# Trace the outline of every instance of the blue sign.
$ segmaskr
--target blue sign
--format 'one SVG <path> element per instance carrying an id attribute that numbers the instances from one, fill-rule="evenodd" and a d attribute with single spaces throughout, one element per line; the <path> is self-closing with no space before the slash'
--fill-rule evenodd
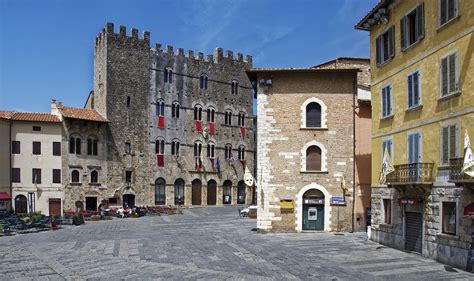
<path id="1" fill-rule="evenodd" d="M 344 205 L 346 204 L 344 196 L 332 196 L 331 199 L 331 205 Z"/>

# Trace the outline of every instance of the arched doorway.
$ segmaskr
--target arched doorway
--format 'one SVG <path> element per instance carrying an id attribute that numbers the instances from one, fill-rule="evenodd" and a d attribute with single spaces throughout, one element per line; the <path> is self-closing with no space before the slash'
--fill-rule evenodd
<path id="1" fill-rule="evenodd" d="M 162 178 L 158 178 L 155 182 L 155 205 L 166 205 L 166 183 L 164 179 Z"/>
<path id="2" fill-rule="evenodd" d="M 238 182 L 237 199 L 237 203 L 240 204 L 245 204 L 246 194 L 245 190 L 246 188 L 245 182 L 242 180 Z"/>
<path id="3" fill-rule="evenodd" d="M 325 198 L 324 194 L 320 190 L 314 189 L 310 189 L 303 194 L 303 215 L 302 230 L 324 230 L 324 224 Z"/>
<path id="4" fill-rule="evenodd" d="M 124 194 L 123 197 L 123 205 L 126 206 L 130 207 L 131 208 L 135 206 L 135 195 L 131 194 Z"/>
<path id="5" fill-rule="evenodd" d="M 183 205 L 185 201 L 185 192 L 184 188 L 185 184 L 183 179 L 180 178 L 176 180 L 174 184 L 175 200 L 174 200 L 175 205 Z"/>
<path id="6" fill-rule="evenodd" d="M 198 179 L 194 179 L 192 182 L 192 205 L 201 205 L 201 200 L 202 184 L 201 180 Z"/>
<path id="7" fill-rule="evenodd" d="M 209 180 L 207 184 L 207 205 L 216 205 L 216 201 L 217 183 L 215 180 Z"/>
<path id="8" fill-rule="evenodd" d="M 18 214 L 26 214 L 27 212 L 27 198 L 23 195 L 19 195 L 15 197 L 15 212 Z"/>
<path id="9" fill-rule="evenodd" d="M 225 180 L 223 184 L 223 204 L 231 204 L 232 200 L 232 182 L 229 180 Z"/>

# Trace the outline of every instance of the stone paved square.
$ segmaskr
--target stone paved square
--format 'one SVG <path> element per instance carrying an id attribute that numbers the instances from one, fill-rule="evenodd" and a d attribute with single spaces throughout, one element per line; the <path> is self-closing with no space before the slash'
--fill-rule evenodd
<path id="1" fill-rule="evenodd" d="M 255 220 L 237 218 L 237 207 L 222 207 L 194 208 L 185 210 L 183 215 L 145 217 L 136 219 L 115 219 L 111 221 L 88 222 L 80 227 L 69 226 L 57 231 L 18 235 L 0 238 L 0 280 L 114 280 L 129 279 L 136 280 L 147 279 L 180 280 L 184 279 L 297 280 L 474 280 L 474 275 L 419 256 L 385 247 L 367 240 L 365 233 L 337 235 L 330 233 L 282 233 L 262 234 L 251 230 L 255 227 Z"/>

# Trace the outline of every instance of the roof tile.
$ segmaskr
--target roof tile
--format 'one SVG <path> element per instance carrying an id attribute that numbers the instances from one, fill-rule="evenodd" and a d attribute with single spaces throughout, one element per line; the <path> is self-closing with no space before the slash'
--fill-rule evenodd
<path id="1" fill-rule="evenodd" d="M 61 110 L 62 115 L 67 118 L 85 120 L 101 122 L 109 122 L 109 121 L 95 110 L 91 109 L 78 108 L 74 107 L 63 107 Z"/>

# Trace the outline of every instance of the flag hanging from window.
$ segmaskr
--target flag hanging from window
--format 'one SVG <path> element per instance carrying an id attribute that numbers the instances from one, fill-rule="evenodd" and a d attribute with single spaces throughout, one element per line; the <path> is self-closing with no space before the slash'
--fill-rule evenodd
<path id="1" fill-rule="evenodd" d="M 210 134 L 213 135 L 215 134 L 215 124 L 214 122 L 210 122 L 209 126 Z"/>
<path id="2" fill-rule="evenodd" d="M 202 165 L 201 158 L 199 157 L 195 157 L 195 170 L 198 171 L 200 170 Z"/>
<path id="3" fill-rule="evenodd" d="M 211 162 L 211 166 L 214 170 L 215 166 L 215 159 L 213 158 L 209 158 L 209 159 Z"/>
<path id="4" fill-rule="evenodd" d="M 245 127 L 242 126 L 241 129 L 241 133 L 243 139 L 245 136 Z"/>
<path id="5" fill-rule="evenodd" d="M 196 132 L 201 132 L 202 130 L 202 121 L 200 120 L 195 120 L 195 126 Z"/>
<path id="6" fill-rule="evenodd" d="M 215 167 L 218 174 L 219 172 L 220 174 L 220 162 L 219 158 L 217 158 Z"/>
<path id="7" fill-rule="evenodd" d="M 164 155 L 162 154 L 157 154 L 157 165 L 160 167 L 164 166 Z"/>
<path id="8" fill-rule="evenodd" d="M 162 115 L 158 116 L 158 128 L 164 128 L 164 116 L 160 116 Z"/>
<path id="9" fill-rule="evenodd" d="M 388 148 L 386 146 L 385 148 L 383 158 L 382 168 L 380 176 L 380 181 L 379 179 L 380 184 L 385 184 L 386 182 L 386 176 L 394 171 L 394 168 L 392 164 L 391 158 L 388 152 Z"/>
<path id="10" fill-rule="evenodd" d="M 462 170 L 463 172 L 471 177 L 474 177 L 474 157 L 470 144 L 470 140 L 468 135 L 467 128 L 465 132 L 464 147 L 464 155 L 463 166 Z"/>

